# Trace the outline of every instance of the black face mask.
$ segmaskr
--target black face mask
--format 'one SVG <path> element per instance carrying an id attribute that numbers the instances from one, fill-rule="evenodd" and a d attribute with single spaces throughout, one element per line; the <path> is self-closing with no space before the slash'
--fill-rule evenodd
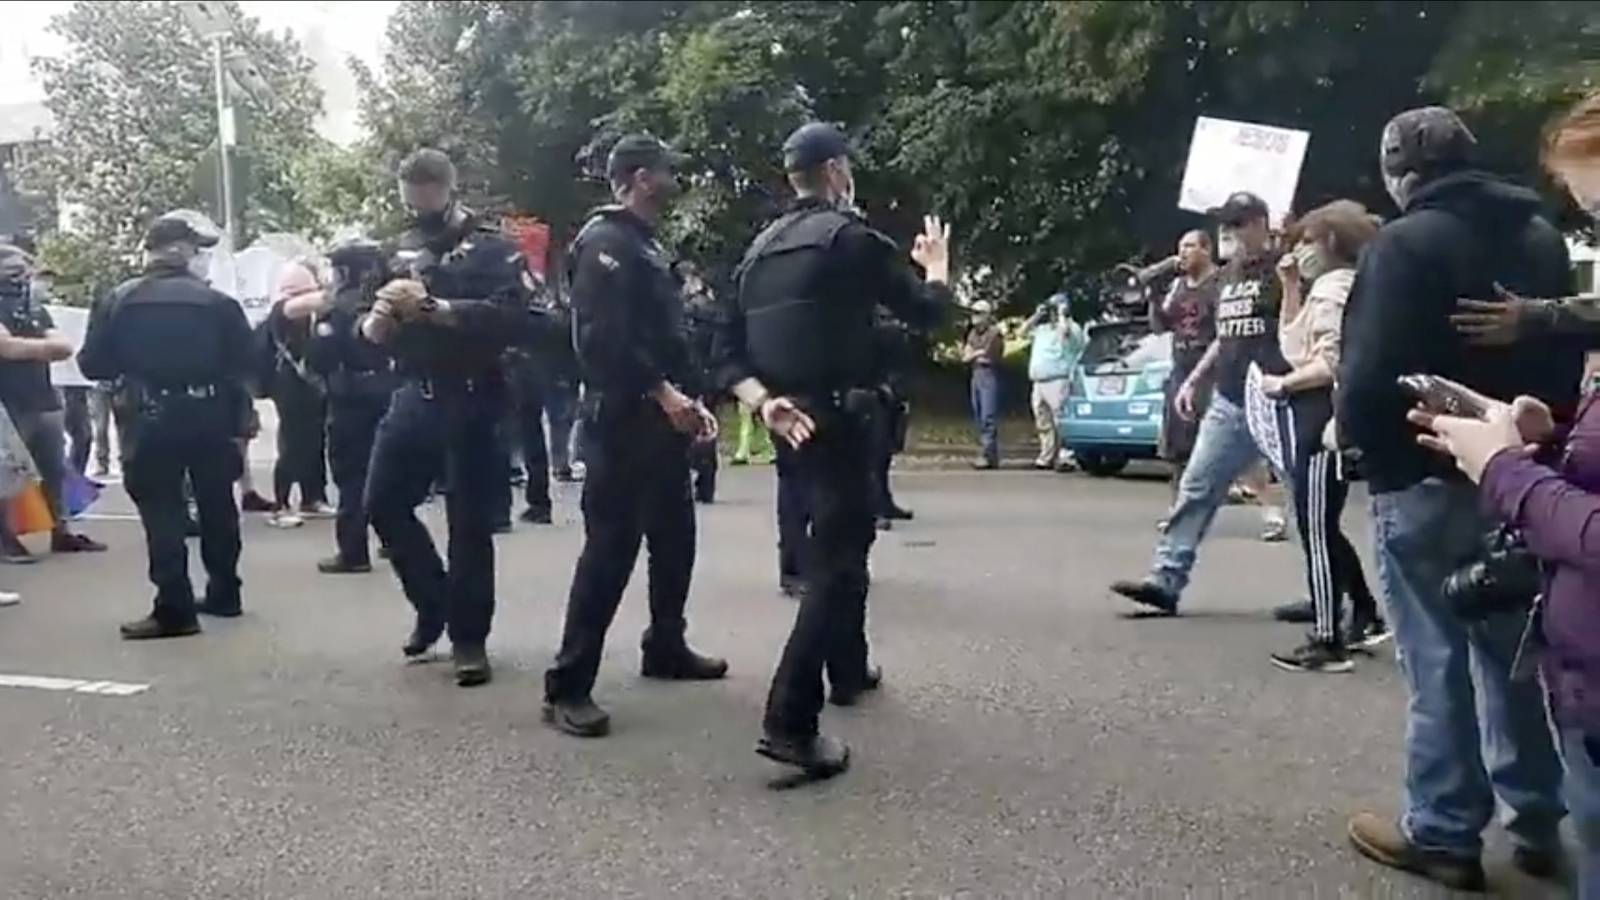
<path id="1" fill-rule="evenodd" d="M 442 211 L 420 212 L 415 215 L 414 221 L 417 228 L 425 233 L 432 235 L 444 231 L 449 223 L 454 207 L 453 204 Z"/>

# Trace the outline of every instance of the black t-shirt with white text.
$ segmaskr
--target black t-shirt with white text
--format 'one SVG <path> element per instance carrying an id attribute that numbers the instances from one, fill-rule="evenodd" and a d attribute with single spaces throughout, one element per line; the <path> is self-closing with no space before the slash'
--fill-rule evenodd
<path id="1" fill-rule="evenodd" d="M 1257 363 L 1268 374 L 1282 374 L 1289 370 L 1279 347 L 1278 320 L 1282 297 L 1280 284 L 1275 272 L 1276 255 L 1269 251 L 1253 259 L 1236 258 L 1230 261 L 1219 274 L 1216 316 L 1219 351 L 1215 367 L 1217 392 L 1230 401 L 1242 405 L 1247 374 L 1251 362 Z"/>
<path id="2" fill-rule="evenodd" d="M 62 408 L 60 396 L 51 383 L 50 363 L 40 360 L 0 360 L 0 401 L 13 414 L 57 411 Z M 44 305 L 24 295 L 0 297 L 0 323 L 12 337 L 41 338 L 56 327 Z"/>

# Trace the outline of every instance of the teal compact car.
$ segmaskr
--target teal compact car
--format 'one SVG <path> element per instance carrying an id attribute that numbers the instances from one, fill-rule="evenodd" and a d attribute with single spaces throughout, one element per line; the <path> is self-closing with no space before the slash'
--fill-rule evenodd
<path id="1" fill-rule="evenodd" d="M 1098 324 L 1089 329 L 1089 340 L 1058 423 L 1064 446 L 1071 451 L 1084 471 L 1099 476 L 1115 475 L 1136 459 L 1155 459 L 1158 455 L 1164 408 L 1164 387 L 1172 367 L 1171 333 L 1152 334 L 1146 321 L 1134 321 Z"/>

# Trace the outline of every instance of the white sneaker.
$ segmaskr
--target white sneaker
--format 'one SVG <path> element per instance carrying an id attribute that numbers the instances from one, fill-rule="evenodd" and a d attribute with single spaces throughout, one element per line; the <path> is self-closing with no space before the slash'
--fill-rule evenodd
<path id="1" fill-rule="evenodd" d="M 335 518 L 337 514 L 336 508 L 326 502 L 321 502 L 310 506 L 302 506 L 300 514 L 304 519 L 328 519 Z"/>
<path id="2" fill-rule="evenodd" d="M 0 607 L 6 607 L 19 605 L 22 601 L 21 595 L 17 593 L 0 591 Z"/>
<path id="3" fill-rule="evenodd" d="M 297 528 L 304 524 L 304 519 L 298 514 L 286 511 L 270 513 L 268 519 L 268 524 L 273 527 L 284 529 Z"/>

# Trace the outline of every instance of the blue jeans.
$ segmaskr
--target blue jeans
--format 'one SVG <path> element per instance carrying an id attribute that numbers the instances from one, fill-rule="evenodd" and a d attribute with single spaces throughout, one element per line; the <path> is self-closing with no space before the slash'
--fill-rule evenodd
<path id="1" fill-rule="evenodd" d="M 1380 581 L 1397 644 L 1397 658 L 1408 687 L 1405 807 L 1399 826 L 1417 846 L 1471 858 L 1481 854 L 1483 829 L 1493 820 L 1497 796 L 1510 811 L 1506 827 L 1516 844 L 1539 848 L 1554 847 L 1564 809 L 1560 800 L 1561 764 L 1554 747 L 1542 690 L 1535 680 L 1512 682 L 1509 672 L 1525 619 L 1515 612 L 1471 623 L 1455 616 L 1440 590 L 1447 575 L 1476 556 L 1488 523 L 1480 512 L 1475 487 L 1431 478 L 1406 490 L 1376 495 L 1371 502 Z"/>
<path id="2" fill-rule="evenodd" d="M 1180 594 L 1188 584 L 1199 546 L 1224 502 L 1230 485 L 1262 457 L 1249 431 L 1244 408 L 1216 393 L 1201 421 L 1193 450 L 1179 484 L 1178 495 L 1169 516 L 1167 528 L 1156 547 L 1152 569 L 1153 580 L 1175 595 Z"/>
<path id="3" fill-rule="evenodd" d="M 1600 900 L 1600 736 L 1575 728 L 1561 727 L 1559 731 L 1566 772 L 1564 794 L 1573 817 L 1581 855 L 1578 861 L 1578 897 L 1582 900 Z"/>
<path id="4" fill-rule="evenodd" d="M 1000 398 L 999 375 L 993 366 L 973 366 L 971 378 L 971 405 L 975 423 L 979 429 L 981 459 L 993 464 L 999 462 L 998 425 Z"/>

